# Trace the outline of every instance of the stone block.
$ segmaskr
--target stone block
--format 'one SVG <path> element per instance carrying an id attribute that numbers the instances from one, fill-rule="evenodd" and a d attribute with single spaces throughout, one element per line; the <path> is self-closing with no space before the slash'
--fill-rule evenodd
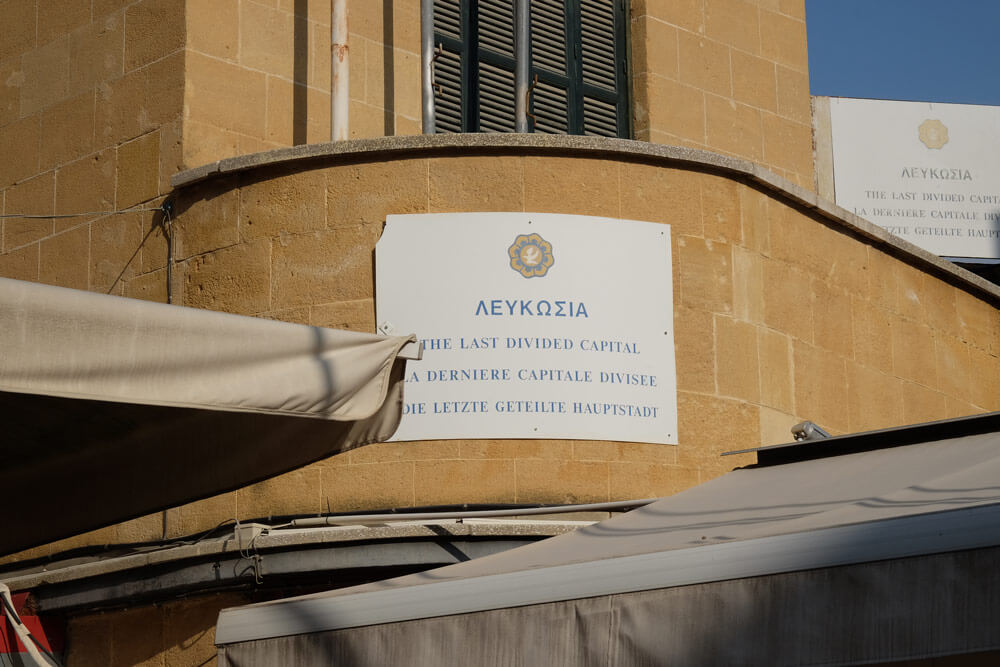
<path id="1" fill-rule="evenodd" d="M 456 459 L 460 458 L 461 444 L 458 440 L 438 440 L 436 441 L 425 441 L 381 443 L 354 449 L 349 454 L 349 462 L 353 465 L 358 464 L 375 463 L 385 461 L 406 461 L 429 460 Z"/>
<path id="2" fill-rule="evenodd" d="M 116 13 L 104 16 L 95 16 L 95 20 L 70 34 L 70 94 L 76 95 L 94 89 L 103 84 L 121 76 L 124 72 L 123 62 L 124 50 L 124 32 L 122 14 Z"/>
<path id="3" fill-rule="evenodd" d="M 186 9 L 186 48 L 207 55 L 235 62 L 239 52 L 240 23 L 239 0 L 213 0 L 209 2 L 189 3 Z"/>
<path id="4" fill-rule="evenodd" d="M 962 290 L 956 290 L 956 310 L 959 321 L 960 333 L 961 338 L 972 345 L 995 354 L 1000 354 L 1000 310 L 979 298 Z"/>
<path id="5" fill-rule="evenodd" d="M 776 78 L 777 108 L 777 114 L 798 123 L 808 125 L 812 123 L 812 115 L 810 101 L 808 76 L 805 72 L 784 67 L 779 65 L 775 67 Z"/>
<path id="6" fill-rule="evenodd" d="M 774 112 L 778 109 L 777 82 L 775 72 L 775 66 L 773 62 L 742 51 L 732 50 L 733 96 L 736 101 L 758 108 Z"/>
<path id="7" fill-rule="evenodd" d="M 331 35 L 329 21 L 325 24 L 310 22 L 309 45 L 310 49 L 308 59 L 308 86 L 320 92 L 329 93 L 330 89 L 331 71 L 330 47 Z M 349 36 L 348 44 L 352 70 L 357 67 L 364 71 L 364 48 L 355 48 Z M 353 76 L 363 76 L 363 72 L 359 72 Z M 326 13 L 330 13 L 328 8 Z"/>
<path id="8" fill-rule="evenodd" d="M 357 91 L 353 90 L 355 81 L 353 75 L 351 81 L 351 96 L 363 101 L 370 106 L 378 108 L 391 110 L 393 105 L 392 92 L 386 88 L 390 82 L 385 78 L 392 74 L 392 68 L 394 64 L 391 45 L 387 46 L 380 41 L 362 39 L 358 45 L 364 49 L 364 70 L 359 74 L 363 78 Z M 351 57 L 359 50 L 352 47 Z"/>
<path id="9" fill-rule="evenodd" d="M 774 166 L 802 176 L 807 184 L 808 189 L 812 189 L 813 169 L 812 131 L 809 125 L 788 120 L 764 111 L 761 117 L 762 121 L 764 150 L 763 159 L 765 164 Z"/>
<path id="10" fill-rule="evenodd" d="M 162 303 L 168 303 L 167 278 L 165 268 L 136 276 L 126 281 L 122 292 L 123 296 Z"/>
<path id="11" fill-rule="evenodd" d="M 574 441 L 572 456 L 573 460 L 583 461 L 629 462 L 655 464 L 662 466 L 675 465 L 677 461 L 677 447 L 673 446 L 653 443 L 615 442 L 603 441 Z"/>
<path id="12" fill-rule="evenodd" d="M 956 304 L 956 295 L 958 289 L 936 277 L 925 273 L 922 281 L 921 299 L 925 315 L 925 321 L 934 329 L 953 335 L 960 335 L 960 328 Z"/>
<path id="13" fill-rule="evenodd" d="M 971 402 L 985 410 L 992 411 L 1000 410 L 1000 357 L 983 350 L 973 347 L 969 348 L 971 368 L 970 394 Z"/>
<path id="14" fill-rule="evenodd" d="M 272 517 L 303 514 L 314 515 L 324 511 L 321 490 L 321 481 L 322 469 L 319 465 L 313 464 L 240 489 L 236 491 L 237 516 L 242 522 L 259 519 L 268 520 Z"/>
<path id="15" fill-rule="evenodd" d="M 333 466 L 321 465 L 322 477 L 322 512 L 342 512 L 366 509 L 388 509 L 400 507 L 410 507 L 416 505 L 414 494 L 415 475 L 414 471 L 415 463 L 407 461 L 373 463 L 343 466 Z"/>
<path id="16" fill-rule="evenodd" d="M 809 275 L 801 270 L 786 263 L 770 259 L 763 258 L 764 291 L 764 322 L 770 327 L 806 342 L 813 342 L 813 314 L 812 293 Z"/>
<path id="17" fill-rule="evenodd" d="M 795 413 L 803 418 L 814 422 L 828 431 L 844 433 L 850 430 L 848 394 L 845 359 L 826 350 L 798 341 L 793 341 L 793 354 L 795 398 Z"/>
<path id="18" fill-rule="evenodd" d="M 54 208 L 54 172 L 50 171 L 12 186 L 6 192 L 5 214 L 10 215 L 18 214 L 37 215 L 50 215 Z M 10 250 L 36 241 L 52 234 L 54 229 L 53 221 L 49 219 L 25 218 L 8 218 L 4 220 L 3 233 L 3 250 Z"/>
<path id="19" fill-rule="evenodd" d="M 719 96 L 728 97 L 732 96 L 732 76 L 730 60 L 730 49 L 726 44 L 695 34 L 682 31 L 678 33 L 679 78 L 680 82 Z"/>
<path id="20" fill-rule="evenodd" d="M 567 440 L 555 440 L 529 439 L 514 442 L 515 459 L 536 459 L 569 460 L 574 458 L 574 442 Z"/>
<path id="21" fill-rule="evenodd" d="M 788 414 L 795 413 L 794 394 L 794 381 L 792 369 L 792 351 L 791 340 L 786 336 L 778 332 L 758 327 L 757 349 L 760 362 L 760 375 L 761 403 Z"/>
<path id="22" fill-rule="evenodd" d="M 158 212 L 154 213 L 148 212 L 140 212 L 140 221 L 142 229 L 142 246 L 139 258 L 140 262 L 137 269 L 137 273 L 146 273 L 167 267 L 167 244 L 163 226 L 164 221 L 162 214 Z"/>
<path id="23" fill-rule="evenodd" d="M 151 200 L 159 194 L 160 172 L 160 138 L 157 130 L 118 147 L 117 164 L 117 186 L 116 199 L 119 209 L 126 208 Z"/>
<path id="24" fill-rule="evenodd" d="M 728 244 L 687 236 L 675 237 L 678 251 L 675 255 L 675 262 L 679 263 L 680 280 L 674 291 L 679 287 L 680 301 L 685 306 L 717 313 L 729 314 L 733 311 L 732 262 L 732 247 Z"/>
<path id="25" fill-rule="evenodd" d="M 520 157 L 487 157 L 471 156 L 429 159 L 428 164 L 428 209 L 435 212 L 470 211 L 550 211 L 554 209 L 553 198 L 565 199 L 566 191 L 562 188 L 577 187 L 585 205 L 592 204 L 598 196 L 595 191 L 597 186 L 580 171 L 568 170 L 572 173 L 557 175 L 550 172 L 558 167 L 551 159 L 535 158 L 544 162 L 523 163 Z M 531 189 L 528 184 L 529 174 L 540 180 Z M 533 204 L 527 207 L 526 201 Z"/>
<path id="26" fill-rule="evenodd" d="M 159 181 L 158 188 L 159 192 L 167 193 L 171 190 L 170 179 L 173 175 L 184 169 L 183 142 L 183 120 L 178 118 L 171 122 L 163 125 L 159 129 L 160 144 L 159 149 Z"/>
<path id="27" fill-rule="evenodd" d="M 635 131 L 647 130 L 666 133 L 704 145 L 706 139 L 705 100 L 704 90 L 653 74 L 644 74 L 635 78 L 634 89 L 635 100 L 634 105 Z M 676 141 L 663 141 L 662 143 L 680 143 Z M 657 142 L 654 135 L 650 140 Z"/>
<path id="28" fill-rule="evenodd" d="M 764 153 L 761 120 L 761 111 L 753 107 L 738 103 L 730 99 L 713 95 L 706 95 L 706 140 L 710 149 L 731 154 L 758 162 L 762 160 Z"/>
<path id="29" fill-rule="evenodd" d="M 74 214 L 113 211 L 115 207 L 116 150 L 108 149 L 60 167 L 56 172 L 56 192 L 55 201 L 57 214 Z M 82 215 L 71 220 L 69 224 L 77 224 L 100 216 L 94 215 Z"/>
<path id="30" fill-rule="evenodd" d="M 182 164 L 193 166 L 207 164 L 215 161 L 242 154 L 240 150 L 240 135 L 225 130 L 213 125 L 187 120 L 183 122 Z"/>
<path id="31" fill-rule="evenodd" d="M 900 262 L 896 265 L 897 291 L 896 302 L 899 314 L 907 318 L 925 322 L 926 310 L 923 302 L 924 298 L 924 290 L 925 276 L 924 272 L 906 263 Z"/>
<path id="32" fill-rule="evenodd" d="M 131 2 L 131 0 L 93 0 L 92 15 L 97 19 L 108 15 L 119 10 L 123 7 Z"/>
<path id="33" fill-rule="evenodd" d="M 752 456 L 719 456 L 724 452 L 755 447 L 759 445 L 760 429 L 759 407 L 742 401 L 686 392 L 678 392 L 678 408 L 680 439 L 678 462 L 681 466 L 698 469 L 702 475 L 701 482 L 724 473 L 738 466 L 754 462 Z"/>
<path id="34" fill-rule="evenodd" d="M 885 373 L 892 373 L 892 317 L 886 312 L 862 298 L 854 297 L 852 301 L 852 318 L 854 349 L 854 358 L 858 363 Z"/>
<path id="35" fill-rule="evenodd" d="M 293 145 L 330 141 L 330 105 L 329 94 L 281 79 L 269 76 L 267 81 L 268 93 L 268 111 L 266 133 L 266 140 L 285 145 Z"/>
<path id="36" fill-rule="evenodd" d="M 705 25 L 704 4 L 703 0 L 637 0 L 633 9 L 633 16 L 647 15 L 694 33 L 705 33 Z"/>
<path id="37" fill-rule="evenodd" d="M 834 282 L 816 279 L 812 280 L 814 326 L 814 340 L 815 344 L 846 358 L 854 358 L 854 346 L 851 296 L 839 290 Z"/>
<path id="38" fill-rule="evenodd" d="M 742 244 L 749 249 L 766 254 L 770 254 L 770 239 L 769 208 L 771 204 L 771 196 L 749 186 L 739 188 L 740 195 L 742 236 Z M 773 206 L 783 206 L 774 202 Z"/>
<path id="39" fill-rule="evenodd" d="M 218 651 L 214 644 L 215 628 L 219 613 L 224 608 L 244 605 L 251 602 L 250 597 L 239 593 L 225 593 L 169 602 L 162 606 L 164 640 L 162 658 L 164 665 L 207 665 L 215 663 Z"/>
<path id="40" fill-rule="evenodd" d="M 144 93 L 143 106 L 138 112 L 140 121 L 140 132 L 145 133 L 159 128 L 163 125 L 180 119 L 184 110 L 186 86 L 186 52 L 178 51 L 142 68 Z M 248 100 L 248 104 L 254 100 Z"/>
<path id="41" fill-rule="evenodd" d="M 272 280 L 273 308 L 285 308 L 309 304 L 370 298 L 373 293 L 373 253 L 378 231 L 373 225 L 347 228 L 279 238 L 273 242 Z"/>
<path id="42" fill-rule="evenodd" d="M 679 76 L 678 63 L 678 31 L 676 27 L 645 15 L 633 20 L 631 40 L 633 52 L 632 69 L 635 74 L 650 73 L 676 80 Z"/>
<path id="43" fill-rule="evenodd" d="M 384 136 L 385 122 L 385 110 L 380 107 L 371 106 L 359 100 L 351 99 L 349 104 L 350 134 L 350 139 L 371 138 Z"/>
<path id="44" fill-rule="evenodd" d="M 0 188 L 31 177 L 39 173 L 39 154 L 40 116 L 32 116 L 0 127 L 0 146 L 4 146 L 7 154 L 19 156 L 17 160 L 9 159 L 0 160 Z"/>
<path id="45" fill-rule="evenodd" d="M 891 321 L 892 333 L 892 354 L 894 374 L 904 379 L 930 387 L 938 387 L 935 360 L 935 334 L 932 329 L 919 322 L 894 317 Z"/>
<path id="46" fill-rule="evenodd" d="M 18 56 L 27 52 L 37 44 L 36 35 L 36 0 L 9 0 L 0 5 L 0 25 L 4 25 L 4 37 L 0 42 L 0 61 L 5 61 Z"/>
<path id="47" fill-rule="evenodd" d="M 697 485 L 700 481 L 698 469 L 679 466 L 669 466 L 650 463 L 614 462 L 609 464 L 610 482 L 609 501 L 649 498 L 657 498 L 669 496 Z"/>
<path id="48" fill-rule="evenodd" d="M 554 503 L 565 504 L 603 502 L 609 500 L 609 464 L 605 462 L 589 462 L 548 459 L 534 459 L 530 460 L 518 460 L 516 467 L 517 503 Z"/>
<path id="49" fill-rule="evenodd" d="M 790 429 L 801 420 L 794 415 L 768 408 L 762 407 L 760 411 L 760 446 L 766 446 L 791 443 L 794 439 Z"/>
<path id="50" fill-rule="evenodd" d="M 334 167 L 327 170 L 327 199 L 329 207 L 328 224 L 332 229 L 355 226 L 360 223 L 377 224 L 384 222 L 387 214 L 427 213 L 428 189 L 428 161 L 421 159 L 366 163 Z M 392 183 L 392 187 L 382 187 L 387 183 Z"/>
<path id="51" fill-rule="evenodd" d="M 91 91 L 57 104 L 41 113 L 40 169 L 48 169 L 78 159 L 94 151 L 95 145 L 95 93 Z"/>
<path id="52" fill-rule="evenodd" d="M 848 387 L 849 431 L 856 432 L 880 429 L 903 425 L 903 381 L 897 378 L 848 360 L 846 364 Z"/>
<path id="53" fill-rule="evenodd" d="M 258 138 L 265 137 L 266 103 L 266 76 L 263 72 L 252 71 L 239 66 L 195 53 L 188 53 L 186 58 L 187 68 L 187 87 L 185 93 L 185 104 L 187 108 L 187 119 L 193 120 Z"/>
<path id="54" fill-rule="evenodd" d="M 375 312 L 373 299 L 362 299 L 358 300 L 314 305 L 310 309 L 310 316 L 309 325 L 373 333 L 375 332 Z"/>
<path id="55" fill-rule="evenodd" d="M 393 55 L 393 70 L 394 84 L 393 97 L 388 106 L 397 114 L 397 121 L 396 134 L 420 134 L 419 125 L 417 131 L 412 132 L 400 126 L 399 116 L 417 121 L 421 118 L 420 59 L 419 54 L 396 50 Z"/>
<path id="56" fill-rule="evenodd" d="M 257 316 L 262 318 L 282 321 L 292 323 L 308 325 L 309 323 L 310 307 L 306 306 L 259 313 Z"/>
<path id="57" fill-rule="evenodd" d="M 806 17 L 805 6 L 805 0 L 779 0 L 778 5 L 780 11 L 789 16 L 804 21 Z"/>
<path id="58" fill-rule="evenodd" d="M 119 544 L 141 543 L 155 541 L 163 538 L 163 512 L 157 512 L 114 525 L 114 543 Z"/>
<path id="59" fill-rule="evenodd" d="M 132 279 L 139 264 L 138 260 L 142 238 L 142 228 L 141 213 L 132 214 L 111 216 L 93 222 L 91 226 L 90 241 L 90 270 L 89 289 L 105 293 L 121 285 L 122 281 Z"/>
<path id="60" fill-rule="evenodd" d="M 295 61 L 296 57 L 306 58 L 305 52 L 297 53 L 295 17 L 291 13 L 253 2 L 242 2 L 239 7 L 240 27 L 239 61 L 242 66 L 279 76 L 290 81 L 295 77 L 296 70 Z"/>
<path id="61" fill-rule="evenodd" d="M 110 624 L 112 615 L 104 612 L 75 616 L 67 621 L 67 637 L 65 659 L 67 664 L 83 667 L 106 667 L 112 663 L 112 640 L 110 632 Z"/>
<path id="62" fill-rule="evenodd" d="M 241 240 L 276 237 L 282 234 L 294 234 L 322 230 L 327 226 L 327 201 L 326 174 L 320 170 L 308 170 L 289 173 L 275 172 L 255 174 L 257 178 L 242 182 L 239 193 L 240 201 L 239 227 Z"/>
<path id="63" fill-rule="evenodd" d="M 351 20 L 349 26 L 351 34 L 356 34 L 366 39 L 381 42 L 384 37 L 384 20 L 383 9 L 385 3 L 377 2 L 366 2 L 362 3 L 352 3 L 349 19 Z"/>
<path id="64" fill-rule="evenodd" d="M 45 44 L 74 30 L 89 23 L 91 19 L 91 0 L 61 0 L 57 2 L 47 2 L 43 1 L 37 3 L 37 38 L 39 44 Z"/>
<path id="65" fill-rule="evenodd" d="M 159 667 L 162 663 L 162 653 L 164 646 L 164 636 L 163 619 L 160 607 L 154 605 L 134 607 L 114 613 L 111 619 L 112 660 L 108 663 L 108 667 Z"/>
<path id="66" fill-rule="evenodd" d="M 141 67 L 181 49 L 185 47 L 185 10 L 186 4 L 184 0 L 141 0 L 126 7 L 124 18 L 124 71 L 130 71 Z"/>
<path id="67" fill-rule="evenodd" d="M 735 320 L 729 317 L 715 315 L 717 374 L 718 394 L 756 403 L 760 402 L 760 368 L 757 341 L 757 328 L 752 324 Z"/>
<path id="68" fill-rule="evenodd" d="M 22 280 L 39 281 L 39 244 L 32 244 L 13 250 L 9 250 L 0 254 L 0 277 Z"/>
<path id="69" fill-rule="evenodd" d="M 649 164 L 624 162 L 620 166 L 621 200 L 621 218 L 664 223 L 671 225 L 671 235 L 705 236 L 702 218 L 702 184 L 706 177 L 702 174 L 681 169 L 673 169 Z"/>
<path id="70" fill-rule="evenodd" d="M 764 282 L 761 256 L 754 251 L 749 251 L 740 247 L 734 247 L 733 252 L 734 265 L 733 272 L 733 285 L 734 289 L 733 300 L 734 318 L 755 323 L 764 323 Z"/>
<path id="71" fill-rule="evenodd" d="M 750 54 L 757 54 L 760 50 L 760 35 L 757 3 L 744 0 L 705 0 L 706 37 L 733 47 L 735 56 L 737 49 Z"/>
<path id="72" fill-rule="evenodd" d="M 127 73 L 123 76 L 101 84 L 97 89 L 97 97 L 95 127 L 96 145 L 103 146 L 112 146 L 141 135 L 141 120 L 149 103 L 145 97 L 145 72 L 141 70 Z"/>
<path id="73" fill-rule="evenodd" d="M 465 440 L 460 442 L 460 449 L 459 458 L 464 459 L 510 459 L 515 458 L 516 452 L 515 442 L 510 440 Z"/>
<path id="74" fill-rule="evenodd" d="M 89 264 L 90 226 L 85 224 L 39 242 L 39 282 L 64 287 L 79 289 L 89 289 Z"/>
<path id="75" fill-rule="evenodd" d="M 239 240 L 238 222 L 239 198 L 236 176 L 211 181 L 182 191 L 176 201 L 174 227 L 174 259 L 180 260 L 236 244 Z"/>
<path id="76" fill-rule="evenodd" d="M 20 116 L 20 91 L 24 81 L 24 75 L 18 58 L 0 64 L 0 127 L 16 121 Z"/>
<path id="77" fill-rule="evenodd" d="M 806 25 L 804 21 L 763 9 L 759 12 L 761 48 L 761 55 L 779 64 L 801 72 L 808 72 Z"/>
<path id="78" fill-rule="evenodd" d="M 903 400 L 903 418 L 905 424 L 914 424 L 940 420 L 948 418 L 948 408 L 947 397 L 942 393 L 915 383 L 904 381 L 902 394 Z"/>
<path id="79" fill-rule="evenodd" d="M 973 372 L 968 344 L 960 339 L 945 333 L 939 333 L 935 336 L 936 366 L 936 373 L 939 383 L 938 387 L 943 393 L 968 404 L 972 399 L 971 384 Z"/>
<path id="80" fill-rule="evenodd" d="M 709 393 L 715 393 L 716 362 L 715 355 L 715 337 L 713 315 L 709 312 L 687 308 L 677 304 L 674 309 L 674 340 L 676 356 L 677 388 L 681 390 Z"/>
<path id="81" fill-rule="evenodd" d="M 532 500 L 523 500 L 516 494 L 515 465 L 513 460 L 480 459 L 474 460 L 419 461 L 414 464 L 414 506 L 463 503 L 497 503 L 532 502 Z M 532 462 L 544 466 L 546 462 Z"/>
<path id="82" fill-rule="evenodd" d="M 739 190 L 745 186 L 729 178 L 709 176 L 700 176 L 703 181 L 701 192 L 703 228 L 705 238 L 739 245 L 742 240 L 740 195 Z"/>
<path id="83" fill-rule="evenodd" d="M 270 310 L 270 278 L 271 244 L 267 239 L 254 242 L 236 245 L 195 257 L 186 262 L 183 271 L 183 293 L 178 302 L 184 305 L 247 315 L 251 315 Z"/>
<path id="84" fill-rule="evenodd" d="M 21 117 L 28 116 L 39 112 L 66 98 L 69 94 L 70 68 L 70 39 L 67 34 L 57 39 L 22 55 L 21 65 L 24 76 L 24 82 L 21 88 Z"/>
<path id="85" fill-rule="evenodd" d="M 899 262 L 883 252 L 868 246 L 868 279 L 867 296 L 874 306 L 888 312 L 897 312 L 897 269 Z"/>

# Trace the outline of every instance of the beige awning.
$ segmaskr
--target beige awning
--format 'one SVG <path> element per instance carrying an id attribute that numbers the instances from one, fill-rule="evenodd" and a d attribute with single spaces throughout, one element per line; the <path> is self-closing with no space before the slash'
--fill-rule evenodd
<path id="1" fill-rule="evenodd" d="M 245 485 L 348 449 L 388 438 L 399 424 L 402 400 L 403 358 L 418 352 L 414 337 L 389 337 L 327 329 L 128 299 L 0 278 L 0 448 L 4 461 L 0 474 L 4 498 L 1 511 L 0 554 L 11 552 Z"/>
<path id="2" fill-rule="evenodd" d="M 758 451 L 758 464 L 586 528 L 509 551 L 382 582 L 223 610 L 216 629 L 220 665 L 247 667 L 276 664 L 581 665 L 852 665 L 995 652 L 980 664 L 994 664 L 1000 652 L 1000 577 L 996 569 L 1000 548 L 1000 412 L 977 417 L 839 437 Z"/>

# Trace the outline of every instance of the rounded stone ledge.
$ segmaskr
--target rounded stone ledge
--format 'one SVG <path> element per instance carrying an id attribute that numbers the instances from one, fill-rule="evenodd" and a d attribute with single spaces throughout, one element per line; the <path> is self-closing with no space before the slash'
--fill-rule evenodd
<path id="1" fill-rule="evenodd" d="M 484 153 L 550 155 L 570 157 L 639 160 L 666 167 L 697 169 L 710 172 L 754 185 L 773 195 L 809 210 L 829 221 L 834 226 L 866 239 L 881 250 L 966 290 L 994 304 L 1000 304 L 1000 287 L 956 265 L 893 235 L 884 229 L 753 162 L 704 150 L 632 140 L 571 135 L 466 133 L 383 137 L 302 145 L 224 159 L 177 173 L 171 179 L 171 187 L 180 189 L 205 181 L 266 167 L 287 166 L 295 163 L 385 160 L 446 155 L 475 155 Z"/>

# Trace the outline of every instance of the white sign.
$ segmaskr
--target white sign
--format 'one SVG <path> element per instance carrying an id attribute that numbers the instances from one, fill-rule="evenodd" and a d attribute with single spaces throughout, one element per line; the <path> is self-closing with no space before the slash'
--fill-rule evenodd
<path id="1" fill-rule="evenodd" d="M 830 98 L 836 202 L 841 206 L 938 256 L 1000 259 L 1000 107 L 949 104 Z"/>
<path id="2" fill-rule="evenodd" d="M 378 327 L 384 332 L 416 332 L 424 344 L 423 361 L 408 364 L 403 419 L 394 440 L 470 438 L 558 438 L 677 443 L 676 386 L 673 339 L 672 282 L 669 227 L 663 224 L 571 215 L 522 213 L 462 213 L 390 216 L 376 250 L 376 304 Z"/>

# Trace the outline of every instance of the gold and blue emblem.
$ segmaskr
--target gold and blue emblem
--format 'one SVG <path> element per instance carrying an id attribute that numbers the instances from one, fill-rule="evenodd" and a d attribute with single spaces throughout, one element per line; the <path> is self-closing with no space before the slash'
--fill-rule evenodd
<path id="1" fill-rule="evenodd" d="M 512 269 L 516 271 L 526 278 L 544 277 L 554 262 L 551 244 L 536 233 L 518 235 L 508 250 Z"/>

